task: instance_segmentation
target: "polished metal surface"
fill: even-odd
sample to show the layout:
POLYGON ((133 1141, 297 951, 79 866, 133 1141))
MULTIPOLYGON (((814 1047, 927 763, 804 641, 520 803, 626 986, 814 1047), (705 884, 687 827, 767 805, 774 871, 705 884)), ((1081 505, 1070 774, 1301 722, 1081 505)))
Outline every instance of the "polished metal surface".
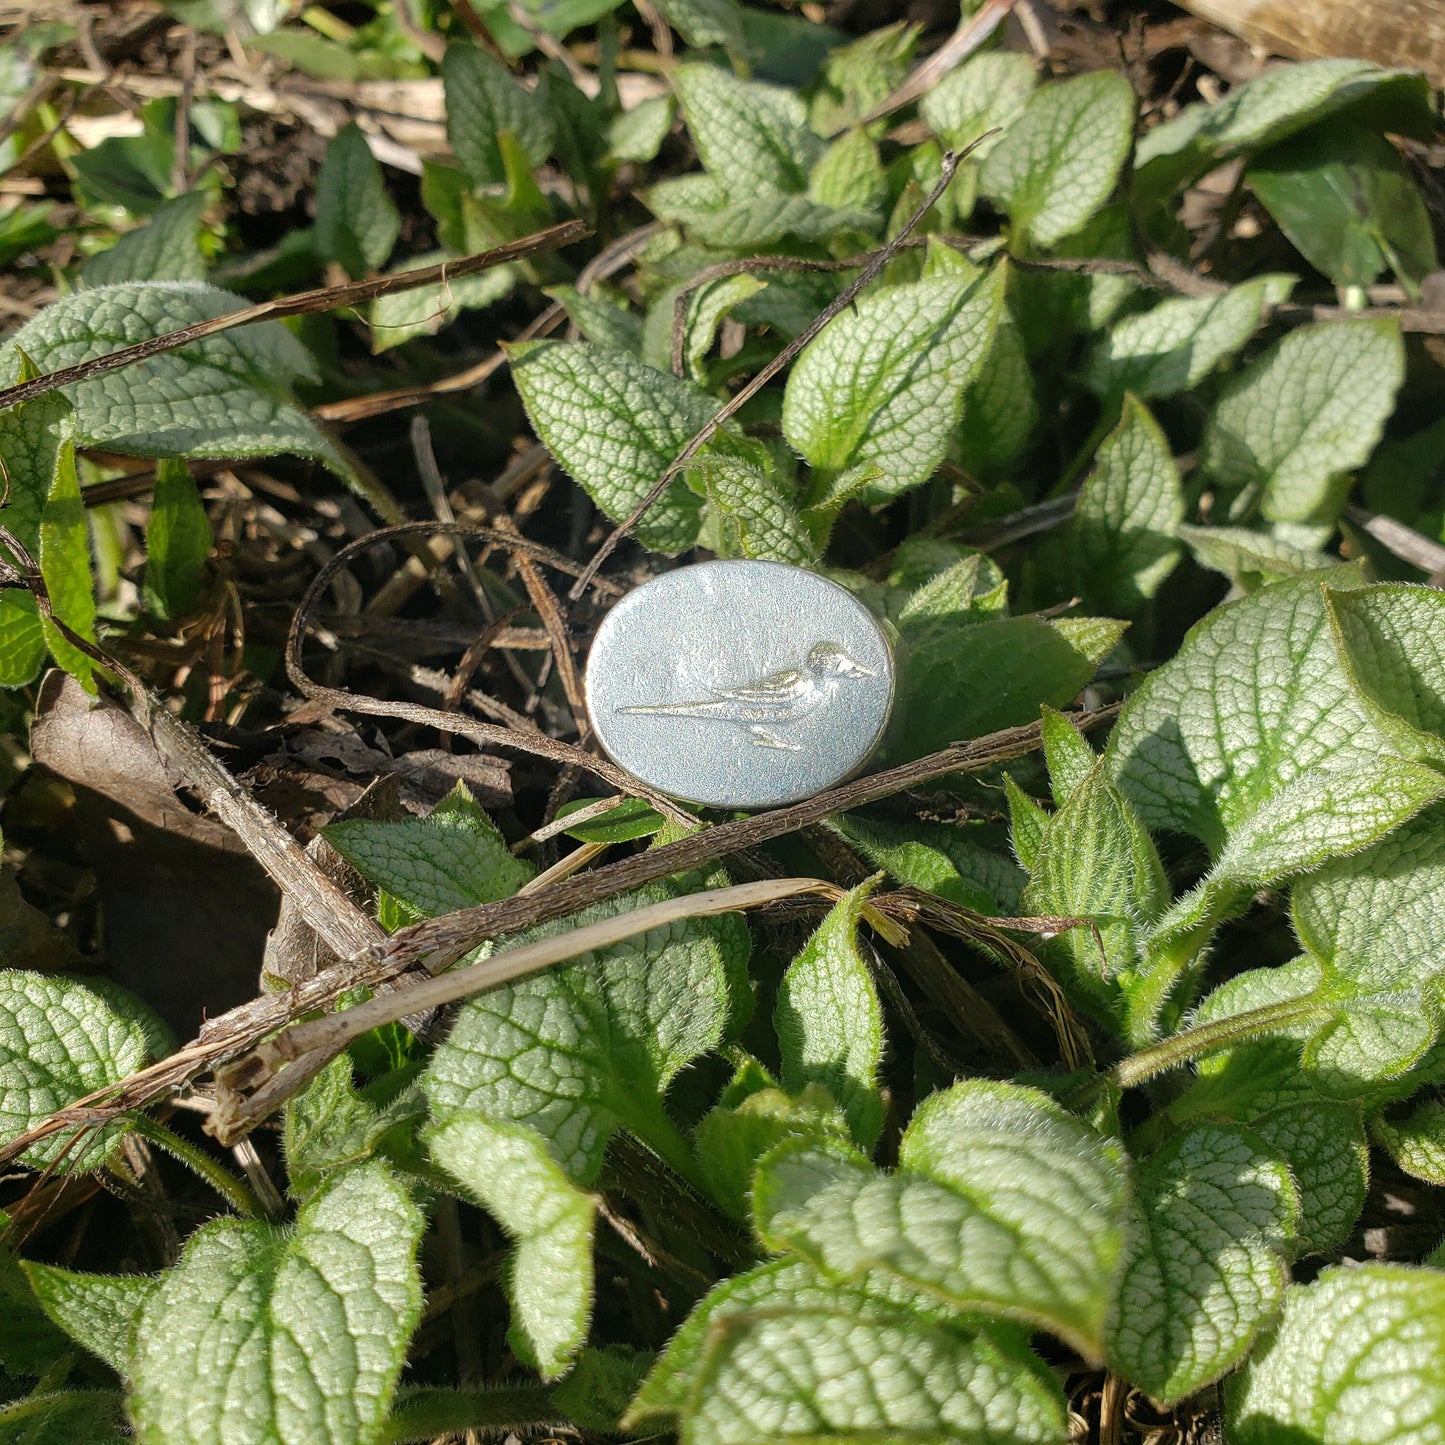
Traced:
POLYGON ((727 560, 684 567, 657 577, 627 595, 605 618, 594 641, 586 672, 587 703, 594 731, 612 760, 658 790, 688 802, 743 809, 773 807, 808 796, 846 778, 867 759, 883 735, 894 693, 894 661, 888 639, 869 611, 846 589, 804 569, 763 561, 727 560))

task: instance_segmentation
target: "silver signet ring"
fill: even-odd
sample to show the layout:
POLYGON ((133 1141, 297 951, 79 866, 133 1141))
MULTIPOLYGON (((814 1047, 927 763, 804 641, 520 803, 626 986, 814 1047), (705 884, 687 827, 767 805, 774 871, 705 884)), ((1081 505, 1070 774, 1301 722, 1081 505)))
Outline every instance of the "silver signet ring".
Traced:
POLYGON ((812 795, 848 777, 866 761, 884 735, 894 695, 895 665, 888 637, 867 608, 845 588, 808 570, 766 561, 722 560, 688 566, 657 576, 625 596, 605 618, 593 643, 586 670, 587 705, 593 729, 607 754, 626 771, 665 794, 696 804, 745 809, 771 808, 812 795))

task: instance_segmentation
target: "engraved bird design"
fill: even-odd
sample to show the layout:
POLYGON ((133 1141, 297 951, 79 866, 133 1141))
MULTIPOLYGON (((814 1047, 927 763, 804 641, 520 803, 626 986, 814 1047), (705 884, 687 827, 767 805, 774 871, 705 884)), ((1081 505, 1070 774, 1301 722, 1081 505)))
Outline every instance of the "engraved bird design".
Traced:
POLYGON ((856 661, 837 642, 821 641, 812 647, 802 667, 777 670, 756 681, 708 688, 711 697, 697 701, 629 706, 618 709, 622 713, 699 718, 721 721, 745 728, 754 746, 787 751, 802 751, 801 745, 785 740, 774 729, 807 717, 831 700, 844 678, 873 677, 876 671, 856 661))

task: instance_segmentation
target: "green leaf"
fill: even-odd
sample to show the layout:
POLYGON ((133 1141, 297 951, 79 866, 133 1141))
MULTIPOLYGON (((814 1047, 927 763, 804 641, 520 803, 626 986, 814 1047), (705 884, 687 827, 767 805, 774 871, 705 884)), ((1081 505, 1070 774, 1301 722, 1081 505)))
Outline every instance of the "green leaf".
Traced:
POLYGON ((787 490, 777 478, 744 458, 720 455, 700 458, 690 472, 702 479, 710 502, 721 523, 727 554, 780 562, 809 568, 818 561, 818 546, 787 490))
POLYGON ((1104 619, 1044 619, 1033 615, 972 622, 945 617, 909 619, 902 630, 910 662, 896 709, 896 731, 889 738, 889 756, 916 757, 956 741, 1032 721, 1041 705, 1065 707, 1117 643, 1127 624, 1104 619))
POLYGON ((629 309, 627 299, 597 285, 582 293, 572 286, 545 287, 544 294, 563 305, 571 322, 576 326, 585 339, 605 348, 639 357, 642 343, 642 318, 629 309))
MULTIPOLYGON (((808 124, 820 135, 833 135, 847 128, 860 125, 863 117, 882 105, 886 98, 905 80, 913 58, 920 27, 912 24, 898 23, 874 31, 831 50, 809 94, 808 124)), ((870 123, 878 136, 887 128, 887 120, 870 123)))
POLYGON ((1336 117, 1257 157, 1247 172, 1247 183, 1298 251, 1338 286, 1368 286, 1388 267, 1411 287, 1437 266, 1430 217, 1418 187, 1395 147, 1377 130, 1345 117, 1336 117))
POLYGON ((430 917, 511 896, 535 874, 532 866, 512 855, 500 833, 461 785, 425 819, 409 818, 394 821, 348 820, 326 826, 323 832, 328 842, 363 875, 422 915, 430 917))
POLYGON ((804 1139, 844 1146, 850 1142, 849 1124, 833 1095, 821 1084, 808 1084, 795 1098, 774 1085, 762 1066, 750 1059, 740 1065, 721 1102, 702 1117, 694 1132, 694 1143, 703 1173, 715 1197, 735 1219, 746 1220, 749 1215, 749 1194, 757 1162, 786 1139, 804 1139))
POLYGON ((339 130, 331 141, 316 180, 315 246, 322 259, 338 263, 354 279, 360 279, 378 270, 390 254, 400 231, 400 216, 388 193, 382 172, 360 128, 353 121, 339 130))
MULTIPOLYGON (((692 1169, 689 1156, 662 1103, 662 1092, 682 1068, 720 1042, 730 1014, 730 980, 745 933, 731 921, 704 923, 685 920, 476 996, 459 1007, 448 1038, 435 1051, 423 1079, 434 1118, 443 1123, 459 1111, 479 1113, 498 1123, 527 1124, 546 1138, 567 1175, 585 1188, 595 1183, 608 1137, 621 1124, 685 1173, 692 1169)), ((655 885, 552 925, 532 936, 547 936, 671 896, 655 885)))
MULTIPOLYGON (((396 347, 417 336, 435 334, 453 321, 463 310, 485 308, 509 294, 517 284, 520 272, 515 265, 504 265, 435 285, 412 288, 376 298, 371 304, 367 314, 372 333, 372 348, 377 354, 396 347)), ((408 258, 405 270, 438 264, 454 258, 450 252, 438 251, 408 258)))
POLYGON ((34 597, 27 592, 9 590, 0 593, 0 687, 14 687, 26 685, 37 677, 47 652, 46 639, 34 597))
POLYGON ((705 283, 691 293, 684 313, 682 354, 689 375, 697 384, 706 385, 707 371, 704 360, 716 341, 719 328, 735 307, 763 289, 766 283, 751 275, 743 274, 705 283))
MULTIPOLYGON (((520 8, 523 14, 532 18, 543 31, 561 38, 574 29, 593 24, 617 8, 616 0, 521 0, 520 8)), ((508 47, 508 54, 525 54, 530 47, 530 38, 517 25, 514 31, 525 48, 515 51, 508 47)), ((506 23, 505 19, 499 20, 494 9, 489 7, 486 22, 489 27, 506 23)))
MULTIPOLYGON (((0 970, 0 1139, 11 1140, 51 1114, 91 1092, 117 1082, 168 1051, 171 1042, 165 1025, 135 998, 107 980, 41 974, 20 970, 0 970)), ((98 1168, 117 1146, 126 1127, 123 1121, 96 1131, 67 1129, 26 1150, 20 1157, 35 1169, 53 1165, 62 1173, 98 1168)))
POLYGON ((1300 1215, 1295 1251, 1301 1255, 1331 1251, 1349 1236, 1364 1205, 1368 1183, 1368 1150, 1357 1105, 1317 1097, 1308 1101, 1271 1109, 1249 1119, 1249 1129, 1288 1167, 1299 1194, 1300 1215))
POLYGON ((215 199, 213 194, 203 190, 189 192, 160 206, 146 224, 120 237, 109 249, 87 259, 81 270, 81 278, 87 287, 98 287, 120 282, 165 280, 198 281, 204 278, 207 266, 198 241, 201 217, 215 199))
POLYGON ((1096 767, 1098 756, 1070 718, 1052 708, 1044 707, 1041 711, 1041 740, 1049 777, 1051 793, 1056 807, 1063 807, 1070 797, 1096 767))
POLYGON ((476 186, 496 185, 506 181, 506 172, 498 136, 508 132, 519 142, 533 167, 546 159, 554 138, 549 116, 532 95, 520 85, 501 62, 475 44, 460 42, 449 45, 443 58, 442 73, 446 104, 448 140, 458 161, 476 186))
MULTIPOLYGON (((68 1349, 67 1336, 54 1325, 44 1311, 27 1276, 25 1263, 16 1258, 0 1236, 0 1370, 11 1380, 24 1376, 43 1377, 68 1349)), ((0 1231, 8 1231, 11 1221, 7 1214, 0 1209, 0 1231)))
MULTIPOLYGON (((69 447, 73 456, 71 407, 59 393, 50 393, 0 413, 0 454, 4 459, 8 495, 3 522, 33 554, 39 551, 41 521, 60 474, 62 455, 69 447)), ((0 686, 27 685, 38 673, 47 649, 47 638, 32 596, 18 590, 0 591, 0 686)), ((36 371, 22 352, 19 380, 29 379, 36 371)))
POLYGON ((730 0, 658 0, 658 9, 689 46, 695 48, 719 45, 734 53, 744 53, 747 48, 740 8, 730 0))
POLYGON ((1200 837, 1216 855, 1232 832, 1295 776, 1317 769, 1345 770, 1371 766, 1387 746, 1353 697, 1338 659, 1323 603, 1326 587, 1350 587, 1355 575, 1340 568, 1324 587, 1317 576, 1282 582, 1213 611, 1190 631, 1176 655, 1149 677, 1129 701, 1111 736, 1106 754, 1113 779, 1150 829, 1169 829, 1200 837))
POLYGON ((1445 623, 1444 598, 1437 588, 1386 583, 1354 593, 1328 594, 1329 614, 1350 683, 1374 723, 1403 755, 1438 762, 1445 761, 1445 645, 1440 628, 1445 623))
POLYGON ((1135 96, 1126 78, 1116 71, 1103 71, 1047 85, 1037 90, 981 166, 980 188, 1001 204, 1015 227, 1039 246, 1050 246, 1084 225, 1108 200, 1133 139, 1135 96))
POLYGON ((1320 1095, 1387 1102, 1412 1092, 1412 1081, 1398 1082, 1434 1042, 1441 1010, 1438 983, 1428 973, 1416 984, 1380 989, 1357 986, 1347 969, 1336 970, 1329 959, 1308 954, 1285 965, 1247 971, 1211 995, 1195 1015, 1198 1022, 1208 1022, 1279 1002, 1309 1004, 1307 1014, 1288 1025, 1275 1024, 1272 1035, 1234 1046, 1221 1060, 1202 1060, 1199 1073, 1219 1073, 1194 1111, 1212 1112, 1222 1093, 1222 1107, 1239 1115, 1242 1098, 1245 1118, 1284 1103, 1319 1103, 1320 1095))
POLYGON ((1175 117, 1147 132, 1138 146, 1135 163, 1137 188, 1147 203, 1198 176, 1231 155, 1281 141, 1330 114, 1368 101, 1376 106, 1383 130, 1413 130, 1429 112, 1429 85, 1420 74, 1408 71, 1383 69, 1364 60, 1332 59, 1276 67, 1237 87, 1220 103, 1188 105, 1175 117))
POLYGON ((881 209, 887 197, 887 179, 875 145, 862 128, 846 132, 831 144, 813 168, 809 178, 808 195, 822 205, 842 210, 856 209, 867 211, 881 209))
POLYGON ((807 189, 809 172, 820 157, 825 145, 807 126, 806 110, 795 94, 777 86, 740 80, 717 66, 684 63, 673 72, 673 83, 703 166, 731 200, 744 200, 763 190, 799 194, 807 189))
POLYGON ((1243 1358, 1258 1331, 1280 1311, 1287 1278, 1282 1252, 1291 1244, 1300 1207, 1288 1166, 1265 1151, 1250 1133, 1234 1125, 1203 1124, 1177 1136, 1140 1168, 1135 1181, 1146 1230, 1133 1244, 1119 1288, 1116 1320, 1109 1343, 1111 1367, 1166 1407, 1217 1379, 1243 1358))
POLYGON ((858 949, 857 932, 871 886, 855 888, 836 904, 785 973, 780 985, 773 1018, 781 1055, 783 1088, 796 1095, 811 1083, 822 1084, 843 1107, 854 1140, 865 1152, 871 1150, 881 1130, 884 1109, 877 1079, 883 1051, 882 1012, 867 964, 858 949))
POLYGON ((1306 1045, 1301 1055, 1301 1064, 1322 1092, 1346 1098, 1364 1096, 1406 1074, 1426 1056, 1439 1035, 1442 1012, 1439 983, 1427 990, 1414 986, 1376 993, 1358 991, 1306 1045))
POLYGON ((1288 1290, 1283 1321, 1266 1349, 1257 1354, 1225 1394, 1230 1439, 1240 1445, 1324 1445, 1328 1442, 1352 1440, 1398 1445, 1435 1438, 1445 1427, 1445 1272, 1390 1264, 1370 1263, 1326 1269, 1314 1283, 1288 1290))
POLYGON ((32 1394, 0 1404, 0 1437, 30 1445, 72 1445, 81 1440, 98 1445, 123 1445, 124 1415, 123 1402, 118 1392, 88 1389, 50 1390, 42 1388, 32 1394))
POLYGON ((1017 122, 1034 90, 1036 81, 1033 62, 1024 54, 997 51, 979 53, 943 77, 919 103, 920 117, 951 150, 960 151, 978 140, 980 145, 970 154, 970 161, 981 162, 998 144, 1002 135, 980 140, 988 130, 998 129, 1005 133, 1017 122))
POLYGON ((671 96, 657 96, 644 100, 615 116, 607 128, 607 156, 611 161, 645 164, 655 159, 672 127, 674 106, 671 96))
POLYGON ((1445 1101, 1431 1097, 1403 1118, 1378 1117, 1372 1121, 1371 1132, 1374 1141, 1386 1150, 1398 1166, 1411 1176, 1433 1184, 1445 1183, 1445 1101))
POLYGON ((959 463, 967 472, 987 474, 1003 470, 1023 452, 1033 433, 1039 414, 1034 378, 1019 329, 1006 308, 1002 313, 991 349, 965 391, 961 425, 957 434, 959 463))
POLYGON ((1365 319, 1313 325, 1292 332, 1228 383, 1205 428, 1200 465, 1214 483, 1235 498, 1232 515, 1240 516, 1258 504, 1267 518, 1286 521, 1332 522, 1340 505, 1338 478, 1368 460, 1394 407, 1404 375, 1404 353, 1398 327, 1394 319, 1365 319))
MULTIPOLYGON (((96 610, 92 572, 89 525, 77 475, 74 440, 67 439, 59 448, 55 476, 41 516, 38 541, 38 560, 54 617, 81 638, 94 642, 96 610)), ((92 661, 60 632, 52 620, 42 618, 41 625, 45 641, 56 662, 79 680, 88 691, 94 692, 92 661)))
POLYGON ((864 819, 855 814, 838 814, 826 823, 864 856, 872 867, 884 870, 900 883, 933 893, 949 901, 989 914, 1013 914, 1025 880, 1019 869, 999 851, 967 837, 972 830, 948 824, 926 823, 894 824, 864 819))
POLYGON ((640 152, 651 142, 655 149, 642 160, 652 160, 671 126, 671 98, 655 97, 635 103, 632 112, 619 109, 605 84, 594 97, 584 94, 558 58, 546 62, 537 78, 534 96, 553 121, 556 133, 552 152, 572 179, 592 194, 609 185, 609 163, 624 159, 612 151, 612 141, 622 128, 632 125, 632 146, 640 152), (660 107, 662 116, 654 120, 660 107))
MULTIPOLYGON (((621 352, 584 344, 543 341, 509 347, 514 381, 538 436, 612 521, 624 520, 692 436, 715 415, 718 403, 700 391, 621 352)), ((638 539, 656 550, 675 553, 694 543, 700 522, 701 501, 681 478, 675 480, 635 529, 638 539)))
POLYGON ((116 206, 136 216, 150 215, 167 200, 175 156, 174 129, 157 123, 161 118, 158 105, 175 106, 173 99, 140 107, 141 134, 110 136, 90 148, 72 154, 68 162, 75 176, 76 200, 89 211, 116 206))
MULTIPOLYGON (((252 457, 284 452, 319 458, 346 476, 350 472, 329 441, 284 390, 290 377, 313 375, 313 363, 303 347, 279 323, 265 322, 218 335, 64 388, 75 409, 76 443, 140 456, 252 457)), ((0 356, 0 375, 12 370, 21 350, 44 372, 86 361, 164 333, 241 309, 241 298, 210 286, 183 282, 132 282, 80 292, 55 302, 11 336, 0 356)))
POLYGON ((799 1254, 834 1279, 856 1280, 869 1271, 881 1272, 956 1310, 1004 1315, 1053 1332, 1090 1357, 1098 1356, 1122 1258, 1131 1204, 1123 1152, 1036 1090, 974 1079, 933 1095, 921 1105, 905 1133, 896 1174, 881 1174, 856 1156, 806 1145, 785 1145, 762 1165, 753 1192, 759 1234, 770 1247, 799 1254))
POLYGON ((1117 1009, 1113 979, 1135 970, 1149 927, 1168 903, 1168 888, 1158 855, 1138 816, 1108 779, 1101 759, 1047 822, 1033 858, 1030 879, 1019 905, 1031 914, 1090 918, 1099 932, 1083 927, 1070 928, 1048 942, 1047 951, 1069 988, 1071 996, 1109 1022, 1117 1009))
POLYGON ((1048 553, 1052 561, 1089 605, 1102 611, 1133 612, 1154 595, 1177 564, 1180 550, 1175 533, 1184 516, 1183 491, 1167 438, 1145 406, 1132 396, 1124 397, 1120 422, 1101 446, 1094 467, 1081 488, 1075 514, 1048 553))
POLYGON ((1237 353, 1254 335, 1266 300, 1284 299, 1288 286, 1266 276, 1209 297, 1172 297, 1143 312, 1124 318, 1108 330, 1090 358, 1087 374, 1089 385, 1102 396, 1118 398, 1128 391, 1144 399, 1174 395, 1196 388, 1223 362, 1237 353))
POLYGON ((288 1191, 301 1201, 314 1194, 336 1170, 371 1159, 390 1130, 401 1127, 414 1128, 419 1117, 425 1113, 425 1102, 416 1086, 406 1088, 382 1106, 359 1094, 354 1086, 351 1055, 344 1054, 328 1063, 306 1088, 287 1102, 283 1124, 283 1147, 287 1165, 288 1191))
POLYGON ((1178 536, 1189 547, 1199 565, 1227 576, 1242 593, 1251 592, 1277 578, 1294 577, 1340 564, 1340 559, 1321 552, 1309 551, 1277 539, 1266 533, 1239 527, 1201 527, 1182 524, 1177 529, 1178 536))
POLYGON ((137 1315, 160 1281, 152 1275, 117 1276, 80 1273, 40 1263, 26 1262, 23 1267, 33 1290, 49 1317, 69 1335, 124 1377, 129 1373, 131 1336, 137 1315))
POLYGON ((1436 808, 1418 816, 1369 850, 1330 863, 1297 882, 1292 894, 1294 924, 1304 945, 1367 990, 1381 990, 1408 984, 1445 968, 1445 956, 1440 952, 1445 933, 1445 835, 1441 834, 1442 809, 1436 808))
POLYGON ((833 474, 849 470, 876 474, 862 493, 865 501, 885 501, 927 480, 940 463, 961 414, 964 389, 987 354, 1001 312, 1003 272, 998 268, 975 282, 949 276, 891 287, 860 300, 854 309, 836 316, 795 362, 784 393, 783 426, 788 440, 814 467, 833 474))
MULTIPOLYGON (((1368 1152, 1358 1104, 1322 1098, 1300 1066, 1300 1044, 1312 1031, 1308 1022, 1277 1034, 1247 1041, 1198 1061, 1199 1078, 1169 1112, 1178 1120, 1226 1116, 1244 1123, 1288 1164, 1300 1193, 1301 1213, 1296 1249, 1302 1254, 1332 1250, 1350 1234, 1365 1200, 1368 1181, 1368 1152)), ((1275 1002, 1318 995, 1323 970, 1317 961, 1307 957, 1279 967, 1253 970, 1237 976, 1205 999, 1193 1019, 1203 1024, 1275 1002)))
POLYGON ((458 1112, 427 1133, 427 1146, 437 1165, 495 1217, 516 1244, 509 1264, 508 1289, 515 1319, 510 1336, 514 1348, 548 1380, 560 1378, 584 1342, 591 1313, 593 1280, 592 1253, 597 1200, 575 1186, 550 1153, 545 1139, 525 1125, 497 1123, 473 1112, 458 1112))
POLYGON ((618 1422, 652 1362, 653 1354, 615 1343, 602 1348, 584 1348, 568 1376, 549 1391, 550 1398, 572 1423, 584 1431, 613 1435, 622 1433, 618 1422))
POLYGON ((877 217, 865 210, 840 210, 817 203, 805 195, 759 186, 744 196, 733 198, 710 175, 694 174, 661 181, 647 190, 644 200, 659 218, 686 226, 696 240, 716 248, 747 250, 789 235, 801 241, 821 241, 848 230, 874 228, 877 217))
POLYGON ((612 843, 629 841, 654 835, 666 826, 666 820, 640 798, 590 799, 574 799, 557 810, 558 820, 603 801, 611 801, 616 805, 596 818, 578 823, 564 830, 566 835, 585 843, 598 842, 612 843))
POLYGON ((1384 755, 1346 769, 1309 770, 1282 786, 1236 828, 1205 878, 1159 922, 1159 938, 1218 921, 1242 905, 1252 892, 1370 845, 1445 794, 1445 776, 1417 763, 1384 755))
POLYGON ((888 586, 908 592, 900 607, 893 605, 894 599, 884 599, 889 615, 905 631, 921 627, 930 622, 946 620, 959 624, 979 622, 1007 613, 1007 581, 996 565, 980 553, 970 553, 952 544, 910 538, 900 548, 888 586), (948 549, 937 556, 931 555, 931 546, 948 549))
POLYGON ((1050 815, 1040 804, 1022 791, 1010 776, 1005 774, 1005 782, 1010 818, 1010 840, 1014 853, 1022 867, 1031 871, 1035 865, 1042 846, 1050 815))
MULTIPOLYGON (((315 80, 340 86, 351 86, 367 77, 367 68, 360 56, 338 42, 309 30, 289 29, 254 35, 248 38, 248 48, 277 58, 315 80)), ((224 10, 218 16, 218 29, 225 27, 224 10)), ((203 4, 214 0, 202 0, 203 4)))
POLYGON ((145 586, 148 607, 160 618, 171 619, 193 611, 200 599, 205 566, 213 544, 213 536, 206 510, 188 468, 181 461, 161 460, 157 465, 152 508, 146 531, 147 551, 145 586))
POLYGON ((338 1174, 302 1208, 292 1228, 228 1219, 204 1226, 191 1237, 178 1264, 164 1274, 142 1308, 136 1327, 130 1407, 138 1439, 148 1445, 288 1445, 327 1439, 366 1445, 378 1440, 423 1300, 415 1256, 425 1221, 406 1190, 381 1164, 367 1163, 338 1174))
POLYGON ((826 1283, 802 1264, 778 1260, 721 1283, 693 1312, 645 1381, 622 1424, 628 1429, 656 1416, 677 1416, 682 1445, 748 1445, 777 1440, 821 1441, 843 1438, 864 1445, 894 1445, 904 1440, 953 1445, 1051 1445, 1066 1435, 1062 1396, 1020 1336, 913 1310, 883 1283, 880 1288, 826 1283))

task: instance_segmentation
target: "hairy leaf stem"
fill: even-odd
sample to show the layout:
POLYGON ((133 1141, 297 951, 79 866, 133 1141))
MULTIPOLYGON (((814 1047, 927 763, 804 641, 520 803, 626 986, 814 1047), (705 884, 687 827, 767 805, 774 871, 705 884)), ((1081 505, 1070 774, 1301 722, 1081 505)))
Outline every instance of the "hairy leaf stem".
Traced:
POLYGON ((149 1115, 137 1111, 128 1117, 134 1131, 169 1154, 201 1178, 242 1216, 250 1218, 265 1218, 265 1210, 248 1185, 215 1159, 204 1149, 189 1142, 149 1115))
POLYGON ((1305 997, 1280 1001, 1219 1020, 1187 1029, 1123 1059, 1088 1087, 1091 1094, 1109 1081, 1121 1089, 1137 1087, 1160 1074, 1208 1053, 1300 1023, 1326 1020, 1334 1008, 1316 993, 1305 997))

